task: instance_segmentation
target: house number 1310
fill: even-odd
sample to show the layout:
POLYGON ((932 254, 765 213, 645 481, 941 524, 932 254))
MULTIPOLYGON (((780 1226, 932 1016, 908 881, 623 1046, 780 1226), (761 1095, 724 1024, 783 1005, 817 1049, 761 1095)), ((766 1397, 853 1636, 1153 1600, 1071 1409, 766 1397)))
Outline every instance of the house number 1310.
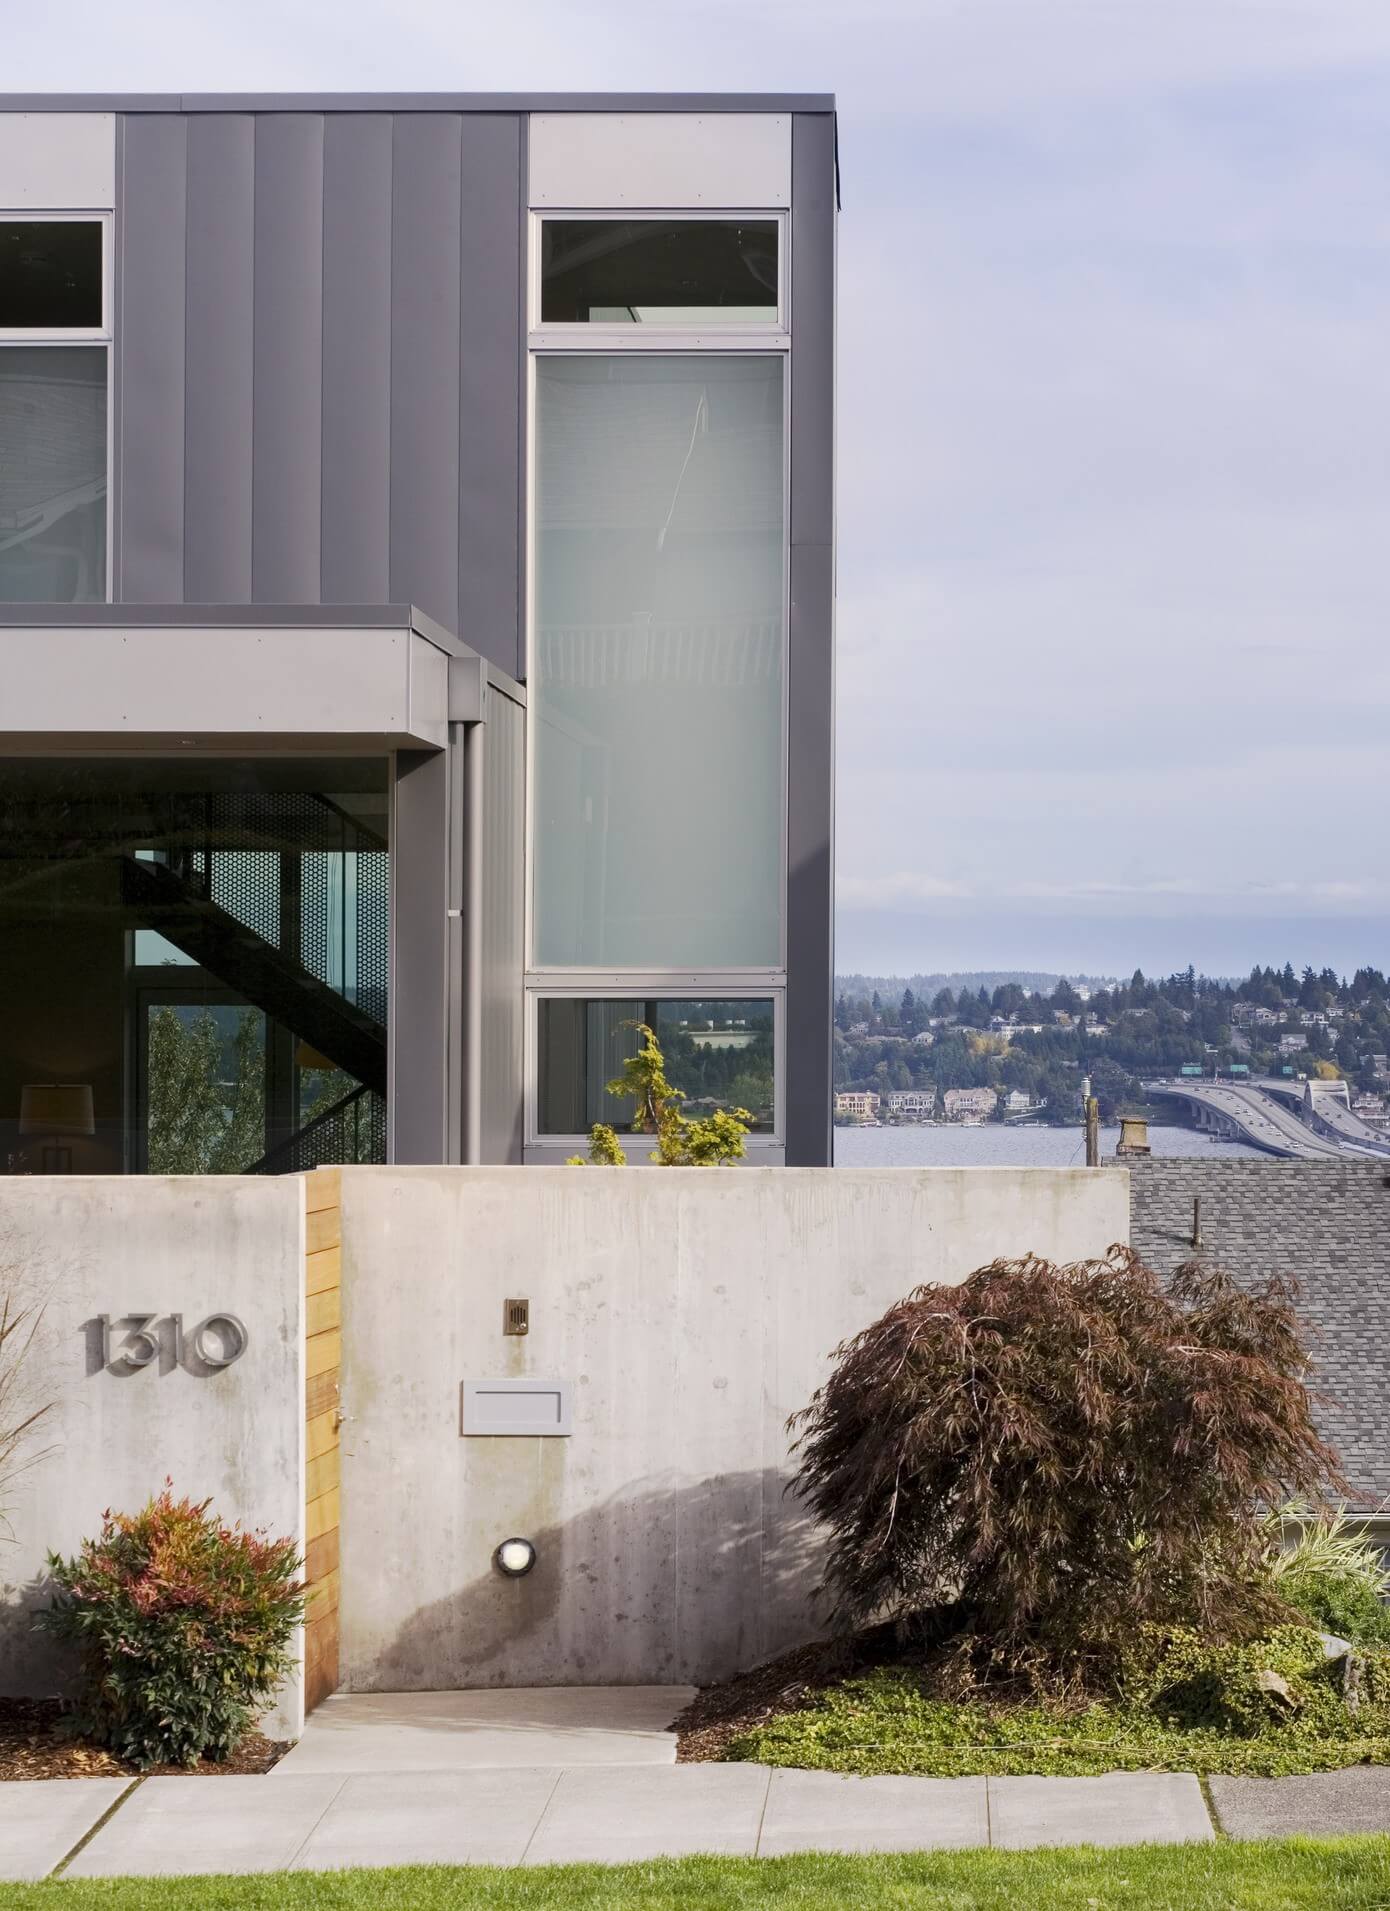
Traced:
POLYGON ((242 1356, 249 1342, 246 1327, 237 1316, 216 1311, 185 1332, 182 1315, 177 1313, 161 1317, 151 1313, 96 1317, 101 1335, 102 1365, 111 1371, 126 1372, 146 1367, 166 1349, 173 1365, 182 1365, 186 1348, 204 1368, 223 1370, 242 1356), (113 1346, 113 1334, 120 1329, 127 1330, 113 1346))

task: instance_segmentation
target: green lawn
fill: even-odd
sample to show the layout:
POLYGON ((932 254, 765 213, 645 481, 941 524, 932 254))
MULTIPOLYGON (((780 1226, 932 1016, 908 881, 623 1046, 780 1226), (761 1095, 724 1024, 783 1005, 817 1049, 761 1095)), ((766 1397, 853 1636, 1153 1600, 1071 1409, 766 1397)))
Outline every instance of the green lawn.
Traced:
POLYGON ((1295 1911, 1384 1910, 1390 1903, 1390 1836, 1326 1840, 1291 1840, 1184 1847, 1150 1846, 1107 1852, 1084 1849, 1017 1853, 981 1851, 869 1858, 695 1859, 618 1867, 570 1866, 522 1870, 428 1867, 321 1874, 274 1874, 258 1878, 142 1879, 0 1887, 0 1903, 9 1911, 267 1911, 293 1911, 302 1906, 403 1911, 494 1911, 732 1911, 736 1907, 786 1907, 788 1911, 838 1911, 847 1906, 900 1907, 904 1911, 1033 1911, 1110 1911, 1113 1906, 1145 1911, 1295 1911))

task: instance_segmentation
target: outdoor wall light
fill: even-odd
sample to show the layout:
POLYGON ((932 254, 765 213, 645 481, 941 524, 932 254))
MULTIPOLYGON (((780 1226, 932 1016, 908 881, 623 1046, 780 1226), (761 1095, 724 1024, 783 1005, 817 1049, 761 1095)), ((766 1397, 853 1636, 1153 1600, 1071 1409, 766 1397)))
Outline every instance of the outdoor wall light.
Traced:
POLYGON ((537 1555, 535 1546, 525 1538, 513 1537, 505 1540, 497 1547, 493 1556, 493 1563, 503 1575, 510 1578, 521 1578, 530 1572, 536 1563, 537 1555))

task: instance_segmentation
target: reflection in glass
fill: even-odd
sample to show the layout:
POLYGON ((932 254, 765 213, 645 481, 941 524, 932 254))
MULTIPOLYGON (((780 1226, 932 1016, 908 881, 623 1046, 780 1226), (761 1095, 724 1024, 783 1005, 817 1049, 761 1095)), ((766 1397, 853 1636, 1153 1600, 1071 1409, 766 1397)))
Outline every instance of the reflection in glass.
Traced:
POLYGON ((35 1083, 89 1084, 94 1121, 85 1133, 60 1139, 74 1172, 292 1173, 329 1162, 384 1159, 389 890, 385 764, 372 761, 89 761, 0 763, 0 1172, 42 1173, 59 1140, 38 1133, 24 1099, 35 1083))
POLYGON ((681 1093, 681 1111, 693 1117, 736 1106, 749 1110, 754 1131, 771 1132, 775 1122, 773 1008, 771 999, 693 1000, 543 998, 539 1004, 539 1133, 549 1135, 583 1135, 598 1121, 625 1128, 636 1113, 632 1101, 607 1094, 606 1085, 640 1046, 637 1024, 652 1026, 666 1062, 666 1076, 681 1093))
POLYGON ((107 354, 103 347, 6 347, 0 350, 0 602, 98 602, 106 596, 106 448, 107 354))
POLYGON ((542 966, 779 967, 784 555, 782 364, 776 356, 596 356, 537 359, 536 609, 531 688, 535 727, 535 960, 542 966))
POLYGON ((0 329, 23 330, 99 329, 102 324, 102 273, 103 229, 100 221, 0 221, 0 329))
POLYGON ((266 1103, 265 1016, 247 1006, 163 1002, 146 1004, 144 1036, 147 1168, 155 1174, 242 1173, 265 1153, 266 1103))
POLYGON ((544 219, 541 234, 541 317, 543 323, 640 324, 689 327, 775 324, 778 317, 778 228, 776 220, 544 219))

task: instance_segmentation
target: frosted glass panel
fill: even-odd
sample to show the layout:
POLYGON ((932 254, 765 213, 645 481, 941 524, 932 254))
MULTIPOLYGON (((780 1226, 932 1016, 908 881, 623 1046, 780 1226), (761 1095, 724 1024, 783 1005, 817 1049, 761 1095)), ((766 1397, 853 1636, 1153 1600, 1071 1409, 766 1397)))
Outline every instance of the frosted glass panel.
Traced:
POLYGON ((105 347, 6 347, 0 351, 0 602, 96 602, 106 594, 106 433, 107 355, 105 347))
POLYGON ((536 616, 531 689, 536 741, 535 960, 545 966, 774 967, 779 965, 784 547, 782 363, 773 357, 594 357, 537 359, 536 616))

